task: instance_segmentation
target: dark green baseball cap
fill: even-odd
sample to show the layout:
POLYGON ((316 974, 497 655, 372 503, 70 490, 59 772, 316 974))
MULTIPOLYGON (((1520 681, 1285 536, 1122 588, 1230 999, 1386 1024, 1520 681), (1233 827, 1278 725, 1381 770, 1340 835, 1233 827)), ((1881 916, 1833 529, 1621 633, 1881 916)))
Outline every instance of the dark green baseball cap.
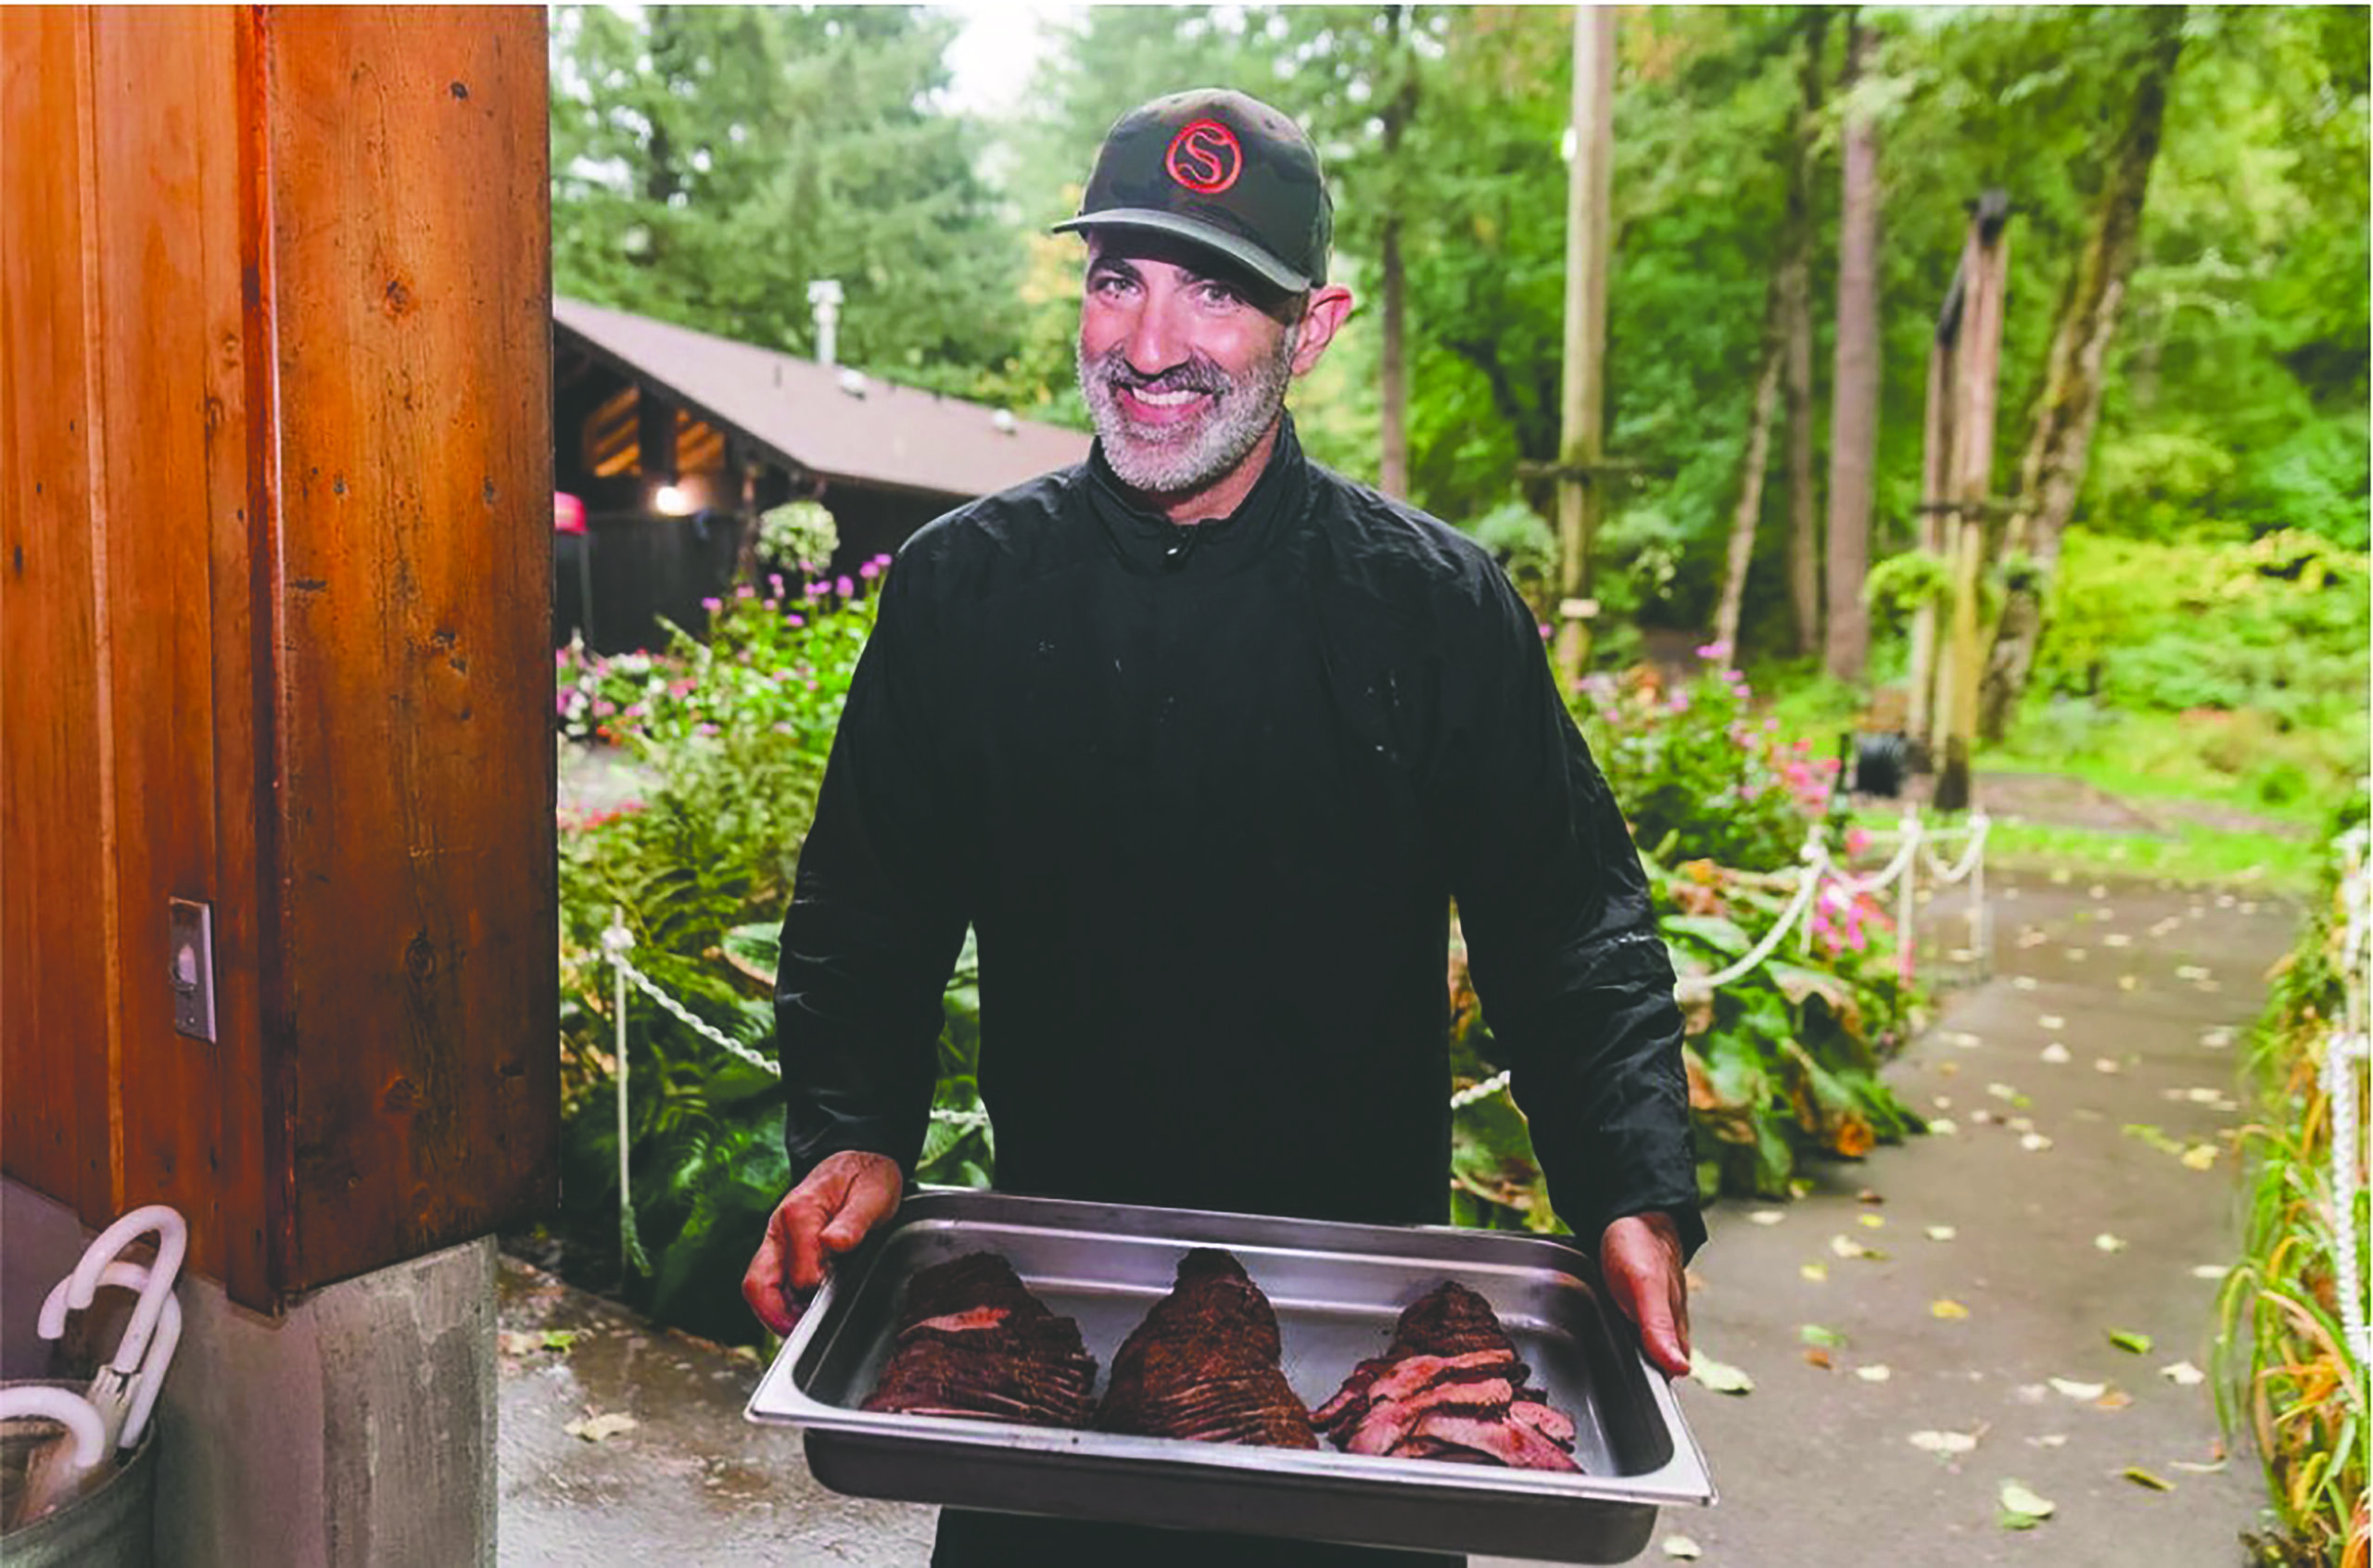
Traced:
POLYGON ((1110 129, 1098 152, 1077 216, 1053 226, 1056 231, 1134 230, 1174 236, 1215 250, 1281 289, 1297 294, 1325 282, 1331 239, 1331 202, 1315 146, 1292 118, 1237 91, 1201 89, 1160 97, 1126 114, 1110 129))

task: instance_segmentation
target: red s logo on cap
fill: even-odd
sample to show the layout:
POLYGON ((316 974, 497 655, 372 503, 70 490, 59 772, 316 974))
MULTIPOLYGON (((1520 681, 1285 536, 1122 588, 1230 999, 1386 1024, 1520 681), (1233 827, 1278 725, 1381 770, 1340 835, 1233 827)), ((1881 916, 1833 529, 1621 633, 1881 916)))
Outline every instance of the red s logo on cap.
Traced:
POLYGON ((1218 195, 1234 184, 1241 172, 1244 159, 1240 145, 1233 131, 1220 121, 1206 120, 1191 122, 1177 133, 1166 151, 1164 164, 1172 178, 1184 187, 1202 195, 1218 195))

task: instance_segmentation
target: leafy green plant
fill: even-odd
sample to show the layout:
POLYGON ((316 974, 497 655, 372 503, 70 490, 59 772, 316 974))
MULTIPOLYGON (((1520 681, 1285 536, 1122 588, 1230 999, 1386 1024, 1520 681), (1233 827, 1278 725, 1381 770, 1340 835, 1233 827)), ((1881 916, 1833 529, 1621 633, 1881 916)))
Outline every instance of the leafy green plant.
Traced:
POLYGON ((1747 870, 1778 870, 1795 865, 1809 828, 1830 818, 1837 760, 1815 755, 1810 740, 1784 740, 1777 719, 1756 713, 1752 689, 1744 675, 1722 666, 1713 650, 1701 650, 1712 662, 1685 682, 1672 683, 1651 666, 1585 677, 1577 695, 1578 716, 1595 757, 1641 845, 1656 859, 1703 859, 1747 870))
MULTIPOLYGON (((2286 1563, 2365 1562, 2369 1547, 2365 1502, 2373 1435, 2364 1402, 2367 1372, 2341 1328, 2341 1292, 2352 1292, 2367 1308, 2366 1279, 2343 1277, 2338 1267, 2340 1229, 2354 1231, 2357 1258, 2368 1258, 2368 1197, 2361 1181, 2352 1212, 2340 1213, 2330 1185, 2333 1119, 2319 1070, 2333 1032, 2342 1025, 2344 943, 2351 917, 2335 865, 2297 947, 2276 976, 2268 1006, 2256 1032, 2252 1065, 2261 1108, 2247 1134, 2250 1200, 2242 1258, 2219 1292, 2219 1332, 2212 1348, 2221 1418, 2227 1431, 2247 1430, 2259 1455, 2282 1539, 2264 1543, 2265 1554, 2286 1563)), ((2342 815, 2360 828, 2367 819, 2361 792, 2342 815)))

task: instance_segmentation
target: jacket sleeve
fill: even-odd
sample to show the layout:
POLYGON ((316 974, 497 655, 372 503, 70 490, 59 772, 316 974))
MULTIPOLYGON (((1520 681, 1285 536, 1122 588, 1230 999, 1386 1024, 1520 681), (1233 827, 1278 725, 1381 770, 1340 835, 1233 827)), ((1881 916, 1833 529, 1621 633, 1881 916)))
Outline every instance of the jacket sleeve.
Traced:
POLYGON ((785 1147, 801 1175, 830 1154, 854 1149, 890 1156, 910 1177, 920 1157, 936 1079, 943 993, 962 941, 968 915, 957 888, 942 774, 935 765, 925 564, 902 558, 882 587, 876 624, 860 658, 831 751, 814 820, 801 849, 791 904, 783 924, 775 999, 778 1049, 787 1097, 785 1147))
POLYGON ((1532 616, 1497 568, 1485 563, 1478 604, 1461 605, 1463 627, 1445 638, 1445 750, 1430 794, 1483 1013, 1512 1069, 1512 1081, 1560 1217, 1592 1245, 1611 1220, 1659 1208, 1674 1216, 1688 1254, 1703 1243, 1674 977, 1639 859, 1618 805, 1561 701, 1532 616))

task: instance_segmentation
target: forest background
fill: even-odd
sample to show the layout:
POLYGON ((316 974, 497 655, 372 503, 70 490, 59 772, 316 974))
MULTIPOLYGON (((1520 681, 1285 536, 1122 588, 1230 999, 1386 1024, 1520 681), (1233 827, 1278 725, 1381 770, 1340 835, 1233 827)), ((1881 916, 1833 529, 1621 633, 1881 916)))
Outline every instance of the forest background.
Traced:
MULTIPOLYGON (((1929 349, 1979 194, 2006 192, 2011 216, 1993 490, 2042 519, 2042 540, 1992 537, 1988 611, 2024 595, 2046 613, 2032 677, 1999 698, 1987 736, 2000 756, 2089 757, 2108 771, 2187 770, 2265 807, 2313 809, 2362 771, 2367 469, 2367 14, 2361 7, 1625 7, 1617 29, 1605 444, 1618 470, 1593 550, 1601 664, 1624 664, 1661 627, 1710 637, 1734 586, 1737 658, 1800 710, 1845 715, 1906 671, 1908 614, 1940 581, 1917 550, 1929 349), (1743 582, 1728 565, 1734 532, 1751 546, 1743 582)), ((1072 211, 1103 130, 1135 103, 1190 82, 1238 85, 1301 117, 1321 145, 1338 194, 1336 272, 1362 300, 1350 332, 1293 401, 1312 452, 1485 538, 1546 613, 1555 600, 1550 465, 1558 455, 1573 13, 1555 6, 1092 6, 1049 25, 1018 108, 987 120, 951 108, 949 55, 960 20, 925 7, 561 9, 554 20, 554 269, 561 292, 801 354, 814 351, 807 284, 841 281, 840 358, 870 373, 1085 427, 1072 367, 1080 245, 1046 228, 1072 211)))

